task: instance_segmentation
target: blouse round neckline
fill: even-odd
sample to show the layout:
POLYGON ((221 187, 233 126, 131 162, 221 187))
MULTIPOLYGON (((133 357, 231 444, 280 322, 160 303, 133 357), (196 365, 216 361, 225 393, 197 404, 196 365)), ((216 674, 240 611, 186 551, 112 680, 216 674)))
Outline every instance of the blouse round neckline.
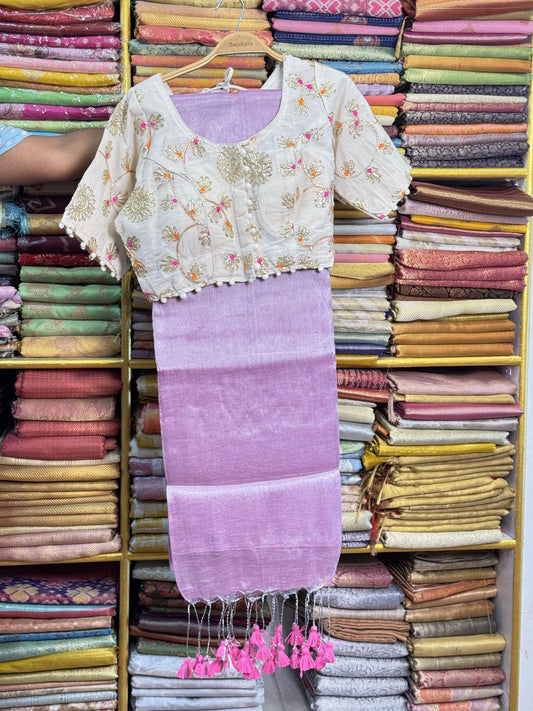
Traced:
POLYGON ((256 142, 270 135, 274 130, 276 126, 284 117, 286 112, 287 96, 287 92, 285 88, 286 66, 289 59, 290 55, 284 55, 282 62, 277 63, 272 73, 261 87, 257 91, 279 88, 270 86, 276 78, 280 77, 281 83, 281 99, 276 113, 270 121, 263 127, 249 137, 242 140, 230 142, 221 142, 213 141, 194 130, 184 119, 177 106, 171 101, 171 90, 162 80, 161 74, 154 75, 154 79, 159 83, 157 85, 164 97, 167 107, 181 129, 186 131, 192 137, 199 138, 204 142, 214 148, 220 148, 236 146, 242 146, 250 142, 256 142), (164 90, 168 89, 169 94, 164 90))

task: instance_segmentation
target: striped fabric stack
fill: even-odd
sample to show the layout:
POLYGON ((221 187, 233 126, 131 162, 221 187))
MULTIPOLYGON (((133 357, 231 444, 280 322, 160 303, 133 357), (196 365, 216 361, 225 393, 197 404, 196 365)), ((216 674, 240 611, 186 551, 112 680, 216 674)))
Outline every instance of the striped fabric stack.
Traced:
POLYGON ((389 411, 376 413, 375 436, 363 455, 363 463, 368 473, 364 481, 367 502, 374 516, 373 538, 388 546, 411 549, 436 548, 497 542, 502 539, 501 520, 512 508, 514 491, 506 479, 512 472, 515 449, 509 438, 516 431, 522 410, 514 400, 516 386, 509 377, 489 368, 457 369, 450 370, 414 371, 393 370, 388 375, 393 397, 389 411))
MULTIPOLYGON (((131 60, 134 70, 133 83, 137 84, 152 75, 183 67, 199 59, 210 51, 223 37, 236 29, 238 22, 240 30, 252 32, 268 45, 272 45, 272 37, 266 13, 259 8, 260 0, 251 0, 224 2, 223 7, 215 10, 216 0, 206 0, 200 8, 193 0, 167 0, 163 3, 150 0, 137 0, 134 4, 136 26, 134 31, 135 39, 131 40, 129 45, 131 60), (245 8, 243 17, 239 20, 244 4, 245 8)), ((232 83, 245 88, 260 88, 266 78, 264 57, 243 55, 239 56, 223 56, 215 58, 205 67, 169 81, 173 93, 194 93, 215 85, 224 78, 225 70, 231 66, 233 70, 232 83)))
POLYGON ((24 198, 27 211, 27 232, 19 237, 20 291, 23 301, 20 351, 22 356, 39 358, 46 357, 74 358, 119 356, 121 350, 120 285, 108 272, 104 272, 82 249, 78 240, 67 236, 60 225, 63 210, 69 199, 70 184, 48 185, 44 190, 50 190, 49 194, 32 195, 29 189, 24 198))
POLYGON ((533 207, 533 199, 510 182, 485 183, 467 187, 413 181, 409 198, 399 209, 401 230, 395 255, 392 352, 399 357, 514 355, 514 324, 507 316, 517 308, 516 302, 524 288, 528 255, 520 248, 533 207))
POLYGON ((410 625, 404 621, 405 611, 402 605, 404 594, 400 587, 392 582, 391 576, 384 564, 371 556, 344 556, 339 564, 331 587, 323 588, 315 594, 312 612, 314 619, 321 620, 326 633, 325 640, 333 645, 336 661, 303 673, 303 684, 313 711, 405 711, 406 706, 403 694, 407 688, 408 669, 406 640, 410 625))
POLYGON ((157 399, 157 377, 155 373, 141 374, 136 381, 138 406, 134 434, 130 442, 129 470, 131 479, 131 491, 130 508, 131 528, 130 551, 137 552, 166 553, 168 549, 168 514, 160 432, 159 409, 157 399))
POLYGON ((404 99, 404 94, 395 93, 400 81, 401 64, 395 58, 395 49, 403 19, 400 0, 380 0, 374 3, 363 0, 321 0, 317 2, 306 0, 263 0, 263 8, 271 14, 274 31, 274 47, 277 51, 304 58, 324 61, 331 66, 349 75, 370 104, 378 122, 382 125, 397 146, 401 145, 397 128, 393 124, 404 99))
POLYGON ((116 398, 121 386, 120 371, 90 369, 52 370, 35 370, 19 371, 15 384, 15 399, 12 406, 15 423, 12 430, 2 438, 0 462, 0 560, 31 561, 71 559, 115 552, 120 549, 120 539, 116 531, 118 523, 118 481, 120 473, 117 439, 120 424, 116 415, 116 398))
MULTIPOLYGON (((209 672, 202 678, 177 678, 176 673, 187 656, 194 657, 195 652, 218 646, 217 629, 221 608, 215 602, 209 612, 209 617, 205 615, 206 606, 200 603, 190 609, 176 587, 175 578, 167 563, 150 562, 137 562, 133 568, 134 604, 130 634, 136 641, 130 652, 128 668, 131 680, 131 708, 137 711, 161 711, 165 709, 176 711, 189 711, 193 709, 216 709, 220 711, 233 711, 241 708, 246 711, 261 711, 264 698, 262 679, 246 679, 232 668, 217 673, 214 678, 209 672)), ((234 620, 236 635, 243 641, 246 618, 244 605, 236 610, 234 620)))
POLYGON ((151 359, 155 358, 152 315, 152 305, 146 298, 139 288, 138 284, 135 279, 132 286, 131 301, 131 357, 139 359, 151 359))
POLYGON ((410 83, 400 119, 402 139, 412 166, 430 168, 471 168, 522 167, 527 149, 527 103, 531 78, 531 35, 533 31, 529 7, 508 17, 509 3, 503 0, 491 4, 492 15, 486 16, 483 4, 478 6, 482 15, 476 16, 472 7, 457 0, 439 6, 422 0, 413 0, 404 4, 413 22, 404 31, 401 52, 404 68, 403 79, 410 83))
POLYGON ((377 403, 387 402, 387 381, 385 373, 378 370, 352 369, 338 369, 337 374, 337 391, 339 400, 340 458, 340 473, 341 477, 343 548, 356 548, 365 547, 370 541, 371 518, 369 511, 361 510, 361 483, 362 457, 366 443, 372 440, 373 435, 374 411, 377 403))
POLYGON ((62 133, 79 128, 103 127, 121 95, 120 72, 120 24, 114 20, 116 10, 113 0, 102 0, 89 5, 72 0, 55 4, 61 9, 34 10, 35 3, 19 3, 19 8, 0 6, 0 121, 32 132, 47 132, 62 133))
POLYGON ((334 227, 334 246, 335 250, 334 265, 331 271, 332 302, 336 354, 364 355, 377 357, 385 353, 391 332, 391 325, 387 318, 390 306, 387 296, 387 286, 392 284, 394 279, 394 267, 390 260, 392 254, 396 231, 394 219, 390 217, 380 221, 354 216, 357 212, 337 206, 334 227))
POLYGON ((475 711, 496 711, 500 709, 506 675, 501 666, 502 652, 506 645, 505 638, 497 632, 497 622, 492 616, 494 608, 493 598, 497 595, 497 551, 476 551, 464 552, 428 552, 413 554, 398 553, 386 555, 382 558, 405 593, 406 619, 410 621, 410 634, 407 641, 411 671, 410 685, 407 695, 407 707, 409 711, 418 711, 465 708, 475 711))
POLYGON ((112 565, 43 566, 2 568, 0 579, 0 707, 14 711, 24 711, 28 709, 97 709, 111 711, 117 708, 117 643, 114 629, 117 601, 116 571, 112 565))

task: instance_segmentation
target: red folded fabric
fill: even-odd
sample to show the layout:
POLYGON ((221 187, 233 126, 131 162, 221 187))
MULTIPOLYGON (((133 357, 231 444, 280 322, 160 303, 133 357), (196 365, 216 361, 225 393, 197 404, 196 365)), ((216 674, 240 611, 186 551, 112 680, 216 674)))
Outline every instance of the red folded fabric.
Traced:
MULTIPOLYGON (((18 254, 18 261, 20 265, 25 266, 29 265, 50 266, 80 267, 91 266, 99 266, 95 259, 90 259, 89 254, 36 253, 38 254, 26 253, 18 254)), ((7 241, 2 239, 2 242, 7 241)))
POLYGON ((89 421, 85 422, 49 421, 39 421, 33 420, 17 421, 15 424, 15 432, 17 437, 22 438, 49 437, 98 436, 116 436, 120 428, 120 420, 116 419, 108 421, 89 421))
MULTIPOLYGON (((505 417, 517 417, 523 414, 523 410, 519 404, 474 404, 466 403, 462 404, 444 403, 417 403, 397 402, 394 406, 395 412, 406 418, 424 420, 428 419, 445 420, 486 419, 505 417)), ((452 333, 449 340, 453 338, 452 333)))
POLYGON ((63 398, 74 398, 105 396, 116 394, 120 391, 121 385, 120 371, 114 370, 105 370, 87 369, 56 370, 49 369, 20 371, 17 376, 15 386, 16 395, 28 398, 54 398, 59 396, 63 398))
POLYGON ((1 451, 2 455, 17 458, 51 460, 76 460, 103 459, 108 449, 114 449, 118 446, 115 439, 98 436, 35 437, 25 438, 20 438, 10 432, 5 437, 2 443, 1 451))

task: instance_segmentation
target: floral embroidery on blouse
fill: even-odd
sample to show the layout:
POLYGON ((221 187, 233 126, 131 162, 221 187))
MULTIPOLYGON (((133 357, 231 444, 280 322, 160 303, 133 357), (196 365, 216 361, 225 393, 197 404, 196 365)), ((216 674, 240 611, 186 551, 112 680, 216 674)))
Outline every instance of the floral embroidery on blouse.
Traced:
POLYGON ((350 77, 325 65, 287 56, 269 80, 269 88, 282 88, 282 101, 277 115, 267 127, 245 141, 219 145, 199 136, 184 123, 169 96, 170 91, 158 74, 128 91, 111 116, 98 151, 66 210, 62 221, 68 232, 77 236, 87 250, 119 279, 131 265, 147 297, 152 301, 175 297, 211 284, 251 280, 298 269, 330 268, 333 263, 333 194, 338 193, 343 200, 380 220, 388 214, 408 190, 409 166, 395 148, 350 77))

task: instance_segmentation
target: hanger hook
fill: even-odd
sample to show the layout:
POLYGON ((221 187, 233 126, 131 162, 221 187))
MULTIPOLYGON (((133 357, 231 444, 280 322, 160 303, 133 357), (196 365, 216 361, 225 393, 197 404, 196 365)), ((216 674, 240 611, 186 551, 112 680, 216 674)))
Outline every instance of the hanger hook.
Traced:
MULTIPOLYGON (((236 26, 236 31, 240 31, 239 30, 240 23, 243 18, 246 9, 244 0, 240 0, 241 6, 242 6, 242 10, 239 18, 238 19, 236 26)), ((224 0, 219 0, 215 7, 214 6, 214 10, 216 10, 220 8, 224 0)))

